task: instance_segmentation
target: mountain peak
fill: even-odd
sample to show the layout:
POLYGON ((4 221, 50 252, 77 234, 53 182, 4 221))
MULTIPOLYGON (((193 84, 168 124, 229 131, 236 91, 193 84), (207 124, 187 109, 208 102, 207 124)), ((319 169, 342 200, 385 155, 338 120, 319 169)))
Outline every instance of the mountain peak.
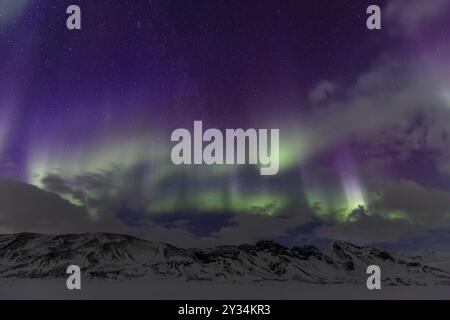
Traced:
POLYGON ((360 250, 364 248, 353 244, 352 243, 340 240, 338 240, 334 242, 332 247, 337 249, 341 249, 360 250))
POLYGON ((287 247, 283 246, 278 243, 274 241, 268 240, 260 240, 262 241, 258 241, 255 246, 259 249, 262 250, 267 250, 280 252, 284 252, 289 250, 287 247))

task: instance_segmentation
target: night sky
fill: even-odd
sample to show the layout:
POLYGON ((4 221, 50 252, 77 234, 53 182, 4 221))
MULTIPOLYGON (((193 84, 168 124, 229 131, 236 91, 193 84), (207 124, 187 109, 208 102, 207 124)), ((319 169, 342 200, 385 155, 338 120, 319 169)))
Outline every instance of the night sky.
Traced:
POLYGON ((408 250, 431 248, 450 250, 450 18, 450 0, 342 1, 310 0, 255 1, 89 0, 54 1, 46 0, 0 0, 0 233, 29 231, 51 233, 102 231, 124 233, 182 246, 203 246, 249 242, 268 238, 290 245, 306 242, 322 245, 337 238, 363 244, 378 244, 408 250), (280 128, 280 172, 274 176, 261 176, 256 166, 174 166, 170 159, 170 133, 177 128, 193 129, 193 120, 202 120, 205 128, 280 128), (366 7, 377 3, 382 9, 382 30, 369 31, 366 27, 366 7), (82 30, 70 31, 66 28, 66 8, 73 3, 81 7, 82 30))

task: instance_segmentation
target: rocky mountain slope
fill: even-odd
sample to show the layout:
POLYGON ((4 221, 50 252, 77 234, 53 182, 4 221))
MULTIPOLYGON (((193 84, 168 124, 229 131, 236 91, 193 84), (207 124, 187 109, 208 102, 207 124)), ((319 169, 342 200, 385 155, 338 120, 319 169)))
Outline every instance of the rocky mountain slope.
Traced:
POLYGON ((182 249, 166 244, 147 241, 128 236, 114 234, 98 233, 75 235, 60 235, 56 236, 26 233, 20 234, 0 235, 0 277, 9 278, 55 278, 66 277, 66 267, 73 264, 80 265, 84 277, 94 278, 127 279, 145 276, 151 276, 161 278, 179 278, 187 280, 196 280, 245 283, 257 281, 297 281, 313 283, 365 283, 368 276, 365 272, 368 265, 374 264, 381 266, 383 283, 389 285, 450 285, 450 259, 429 251, 422 255, 410 256, 388 252, 379 248, 363 247, 340 241, 335 242, 327 251, 323 252, 312 246, 302 246, 289 249, 271 241, 260 241, 256 245, 222 246, 206 249, 182 249))

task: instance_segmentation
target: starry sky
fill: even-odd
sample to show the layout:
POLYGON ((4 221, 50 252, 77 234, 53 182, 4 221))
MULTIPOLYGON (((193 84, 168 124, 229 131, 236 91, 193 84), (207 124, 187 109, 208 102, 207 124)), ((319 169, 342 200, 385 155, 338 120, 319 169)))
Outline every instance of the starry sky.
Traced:
POLYGON ((198 0, 100 0, 96 1, 0 0, 0 233, 27 231, 53 233, 100 231, 125 233, 182 246, 205 246, 271 239, 290 245, 306 242, 321 245, 336 239, 413 250, 428 248, 450 250, 450 0, 311 1, 283 0, 214 1, 198 0), (193 129, 193 120, 202 120, 205 128, 280 128, 280 172, 274 176, 261 176, 256 166, 174 166, 170 160, 170 133, 177 128, 193 129), (375 3, 382 8, 382 29, 373 31, 366 29, 366 7, 375 3), (66 8, 73 3, 81 6, 82 30, 70 31, 66 28, 66 8))

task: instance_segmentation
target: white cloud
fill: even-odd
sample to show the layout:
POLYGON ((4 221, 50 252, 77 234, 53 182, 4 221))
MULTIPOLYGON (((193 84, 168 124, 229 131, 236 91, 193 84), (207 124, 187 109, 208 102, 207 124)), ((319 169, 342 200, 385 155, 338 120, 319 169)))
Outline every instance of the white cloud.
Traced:
POLYGON ((309 98, 310 102, 314 103, 320 103, 325 101, 334 93, 336 89, 336 85, 328 80, 324 80, 320 82, 310 91, 309 98))
POLYGON ((450 192, 424 187, 412 181, 402 180, 398 182, 385 181, 372 189, 378 192, 378 198, 367 205, 367 214, 360 215, 356 221, 330 225, 325 225, 317 229, 315 236, 348 241, 359 243, 388 242, 397 242, 419 235, 425 231, 450 227, 450 192))
POLYGON ((385 10, 387 21, 392 24, 398 34, 401 34, 409 37, 413 36, 428 24, 436 19, 449 18, 444 13, 450 6, 450 0, 391 0, 386 6, 385 10))

